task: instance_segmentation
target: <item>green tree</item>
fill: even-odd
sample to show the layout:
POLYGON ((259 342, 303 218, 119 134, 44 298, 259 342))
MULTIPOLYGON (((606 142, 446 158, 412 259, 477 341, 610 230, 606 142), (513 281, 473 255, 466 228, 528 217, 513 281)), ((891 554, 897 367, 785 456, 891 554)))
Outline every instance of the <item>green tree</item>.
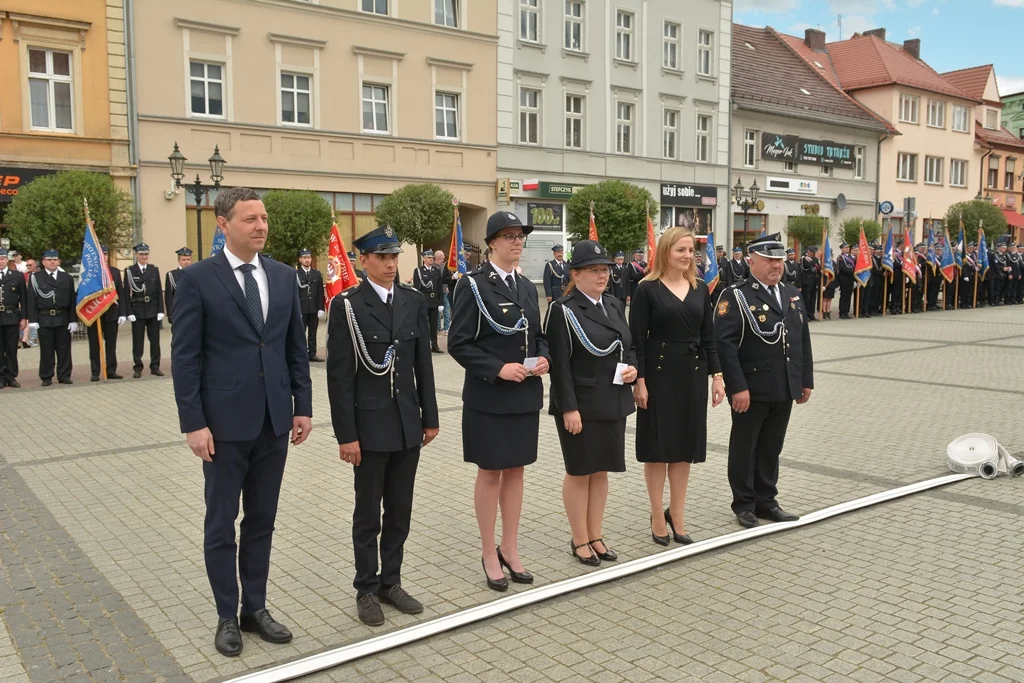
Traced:
POLYGON ((842 221, 840 231, 840 235, 844 241, 853 246, 858 244, 860 231, 861 227, 863 227, 866 238, 869 244, 881 238, 882 234, 882 226, 878 221, 871 219, 866 219, 859 217, 850 217, 842 221))
POLYGON ((436 184, 409 184, 397 190, 382 200, 376 210, 377 221, 382 225, 386 224, 393 227, 403 242, 415 245, 419 251, 425 246, 439 241, 450 235, 454 217, 453 194, 437 185, 436 184))
POLYGON ((57 248, 64 262, 70 265, 81 257, 85 228, 83 198, 88 200, 91 218, 100 241, 114 249, 131 246, 134 227, 141 223, 141 217, 134 211, 132 198, 129 193, 117 187, 108 175, 84 171, 62 171, 53 175, 41 176, 20 189, 6 212, 6 221, 12 226, 11 235, 12 245, 27 255, 39 257, 44 249, 57 248))
POLYGON ((315 192, 308 190, 272 190, 262 198, 268 215, 268 236, 263 253, 283 263, 296 264, 299 249, 308 249, 315 255, 323 255, 327 251, 332 223, 332 212, 330 204, 315 192))
POLYGON ((828 221, 823 217, 819 215, 808 214, 790 217, 787 224, 787 233, 799 242, 803 248, 812 245, 817 245, 821 248, 822 234, 829 226, 828 221))
POLYGON ((645 188, 620 180, 608 180, 583 187, 570 198, 566 206, 568 232, 574 242, 588 239, 590 203, 594 202, 595 222, 600 242, 611 254, 619 251, 630 252, 637 247, 646 244, 647 230, 647 214, 648 208, 654 224, 658 225, 659 205, 645 188))
POLYGON ((950 206, 944 218, 944 225, 949 229, 951 238, 955 241, 961 218, 963 219, 966 236, 969 241, 976 238, 977 231, 982 221, 985 234, 990 242, 996 237, 1006 234, 1008 230, 1008 225, 1005 217, 999 207, 989 202, 981 200, 971 200, 964 202, 959 202, 950 206))

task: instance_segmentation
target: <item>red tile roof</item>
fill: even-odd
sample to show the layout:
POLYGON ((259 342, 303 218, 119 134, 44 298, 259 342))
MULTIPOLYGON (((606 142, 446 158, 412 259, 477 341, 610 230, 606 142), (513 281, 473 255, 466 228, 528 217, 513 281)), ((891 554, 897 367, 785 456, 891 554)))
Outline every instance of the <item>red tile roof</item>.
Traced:
POLYGON ((981 122, 977 122, 975 128, 976 139, 985 147, 992 147, 996 146, 1011 147, 1018 149, 1024 149, 1024 140, 1019 139, 1006 129, 1002 128, 994 130, 984 128, 981 122))
POLYGON ((826 46, 840 83, 847 92, 863 89, 891 85, 901 85, 976 102, 980 101, 952 83, 946 80, 922 61, 913 57, 900 47, 873 36, 857 35, 849 40, 831 43, 826 46))
POLYGON ((993 65, 990 64, 942 73, 941 77, 967 93, 972 97, 979 100, 983 99, 989 76, 993 70, 993 65))
POLYGON ((826 52, 818 52, 807 46, 803 38, 780 33, 778 34, 787 45, 810 65, 817 69, 818 73, 824 76, 837 88, 842 88, 830 57, 826 52))

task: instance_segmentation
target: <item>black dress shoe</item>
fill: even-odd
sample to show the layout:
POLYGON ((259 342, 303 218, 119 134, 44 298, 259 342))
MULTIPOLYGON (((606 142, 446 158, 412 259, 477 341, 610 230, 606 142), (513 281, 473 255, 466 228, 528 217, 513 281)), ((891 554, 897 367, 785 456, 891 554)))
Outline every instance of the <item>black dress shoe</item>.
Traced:
POLYGON ((443 352, 440 348, 435 346, 431 349, 432 353, 442 354, 443 352))
POLYGON ((657 544, 663 546, 668 546, 670 541, 670 536, 667 534, 663 536, 659 536, 654 533, 653 528, 653 518, 651 518, 651 524, 652 528, 651 535, 653 541, 657 544))
POLYGON ((12 379, 7 381, 7 386, 13 388, 20 388, 21 386, 16 380, 12 379))
POLYGON ((164 376, 164 373, 158 368, 154 368, 156 369, 151 369, 151 374, 155 376, 164 376))
POLYGON ((97 375, 93 375, 90 377, 90 381, 93 382, 98 382, 99 380, 99 376, 97 375))
POLYGON ((275 620, 265 608, 250 615, 241 614, 240 627, 242 631, 258 633, 263 641, 280 644, 290 642, 293 636, 289 629, 275 620))
POLYGON ((411 596, 400 585, 396 585, 388 588, 382 587, 377 594, 379 601, 389 604, 405 614, 419 614, 423 612, 423 605, 411 596))
POLYGON ((496 580, 489 578, 491 577, 487 574, 486 565, 482 557, 482 565, 484 570, 488 588, 500 592, 508 591, 508 581, 503 572, 501 579, 496 580))
POLYGON ((108 380, 119 380, 124 378, 120 375, 116 373, 109 373, 107 377, 108 380))
POLYGON ((239 627, 238 619, 234 617, 224 618, 219 620, 215 637, 215 648, 223 655, 229 657, 234 657, 239 655, 243 648, 243 643, 239 627))
POLYGON ((141 378, 141 370, 135 370, 133 373, 133 378, 141 378))
POLYGON ((589 541, 591 549, 602 561, 616 561, 618 558, 617 553, 609 548, 602 538, 589 541), (595 543, 601 543, 605 548, 605 552, 598 552, 594 546, 595 543))
POLYGON ((601 560, 591 548, 591 555, 586 557, 578 554, 578 549, 585 547, 589 547, 589 543, 585 543, 577 545, 570 542, 571 550, 571 554, 582 564, 589 566, 600 566, 601 560))
POLYGON ((505 559, 499 546, 496 550, 499 562, 503 568, 508 569, 514 583, 525 584, 531 584, 535 581, 533 575, 527 571, 519 572, 514 571, 510 565, 505 559))
POLYGON ((322 358, 318 357, 318 356, 314 354, 308 357, 310 362, 314 362, 321 363, 326 361, 322 358))
POLYGON ((64 384, 69 385, 73 384, 73 379, 72 381, 69 377, 68 379, 64 379, 58 380, 60 384, 64 384))
POLYGON ((378 599, 375 594, 370 593, 357 598, 357 607, 359 619, 364 623, 370 626, 379 626, 383 624, 385 620, 382 608, 378 599))
POLYGON ((756 516, 764 519, 768 519, 777 522, 789 522, 798 520, 799 516, 787 513, 777 506, 763 510, 757 511, 756 516))
POLYGON ((759 526, 759 521, 753 512, 748 510, 747 510, 736 513, 737 521, 745 528, 753 528, 759 526))
POLYGON ((675 542, 686 545, 691 544, 695 541, 687 534, 678 534, 675 530, 671 517, 669 509, 665 509, 665 519, 675 542))
POLYGON ((52 385, 52 380, 48 379, 46 379, 41 381, 41 385, 45 387, 48 386, 52 385))

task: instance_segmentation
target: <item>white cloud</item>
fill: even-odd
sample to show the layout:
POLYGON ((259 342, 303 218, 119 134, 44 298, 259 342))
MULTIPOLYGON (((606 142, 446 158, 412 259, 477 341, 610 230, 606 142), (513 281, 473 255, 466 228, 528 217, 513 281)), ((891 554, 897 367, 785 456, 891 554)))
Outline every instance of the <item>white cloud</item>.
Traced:
POLYGON ((907 33, 910 38, 916 38, 920 36, 921 26, 912 26, 907 29, 907 33))
POLYGON ((993 6, 1000 6, 1016 8, 1024 8, 1024 0, 993 0, 993 6))
POLYGON ((885 10, 892 10, 896 9, 895 0, 830 0, 829 5, 830 12, 833 14, 840 14, 855 13, 865 15, 873 15, 885 10))
POLYGON ((1024 76, 1001 76, 997 74, 997 85, 1001 96, 1024 91, 1024 76))
POLYGON ((938 7, 934 7, 932 10, 932 14, 933 16, 937 16, 940 14, 940 10, 938 7))
POLYGON ((907 0, 907 4, 909 8, 913 9, 918 7, 928 0, 907 0))
POLYGON ((742 12, 785 13, 796 9, 799 5, 799 0, 736 0, 734 7, 734 12, 742 12))

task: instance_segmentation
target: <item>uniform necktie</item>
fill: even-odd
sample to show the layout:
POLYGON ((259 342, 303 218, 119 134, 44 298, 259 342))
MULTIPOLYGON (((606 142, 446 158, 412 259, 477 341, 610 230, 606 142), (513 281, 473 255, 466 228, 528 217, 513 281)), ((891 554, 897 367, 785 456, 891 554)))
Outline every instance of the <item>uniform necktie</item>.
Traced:
POLYGON ((393 314, 393 292, 388 292, 387 297, 385 305, 389 313, 389 314, 393 314))
POLYGON ((608 315, 607 311, 603 305, 603 301, 598 301, 596 304, 597 308, 604 314, 607 319, 608 315))
POLYGON ((513 275, 510 273, 506 276, 505 281, 510 290, 514 294, 512 295, 517 295, 517 287, 513 275))
POLYGON ((772 297, 778 304, 781 310, 781 303, 777 295, 777 286, 770 286, 768 289, 772 297))
POLYGON ((244 264, 238 267, 243 274, 245 297, 249 315, 258 333, 262 336, 265 322, 263 316, 262 305, 258 286, 252 272, 256 267, 251 264, 244 264))

